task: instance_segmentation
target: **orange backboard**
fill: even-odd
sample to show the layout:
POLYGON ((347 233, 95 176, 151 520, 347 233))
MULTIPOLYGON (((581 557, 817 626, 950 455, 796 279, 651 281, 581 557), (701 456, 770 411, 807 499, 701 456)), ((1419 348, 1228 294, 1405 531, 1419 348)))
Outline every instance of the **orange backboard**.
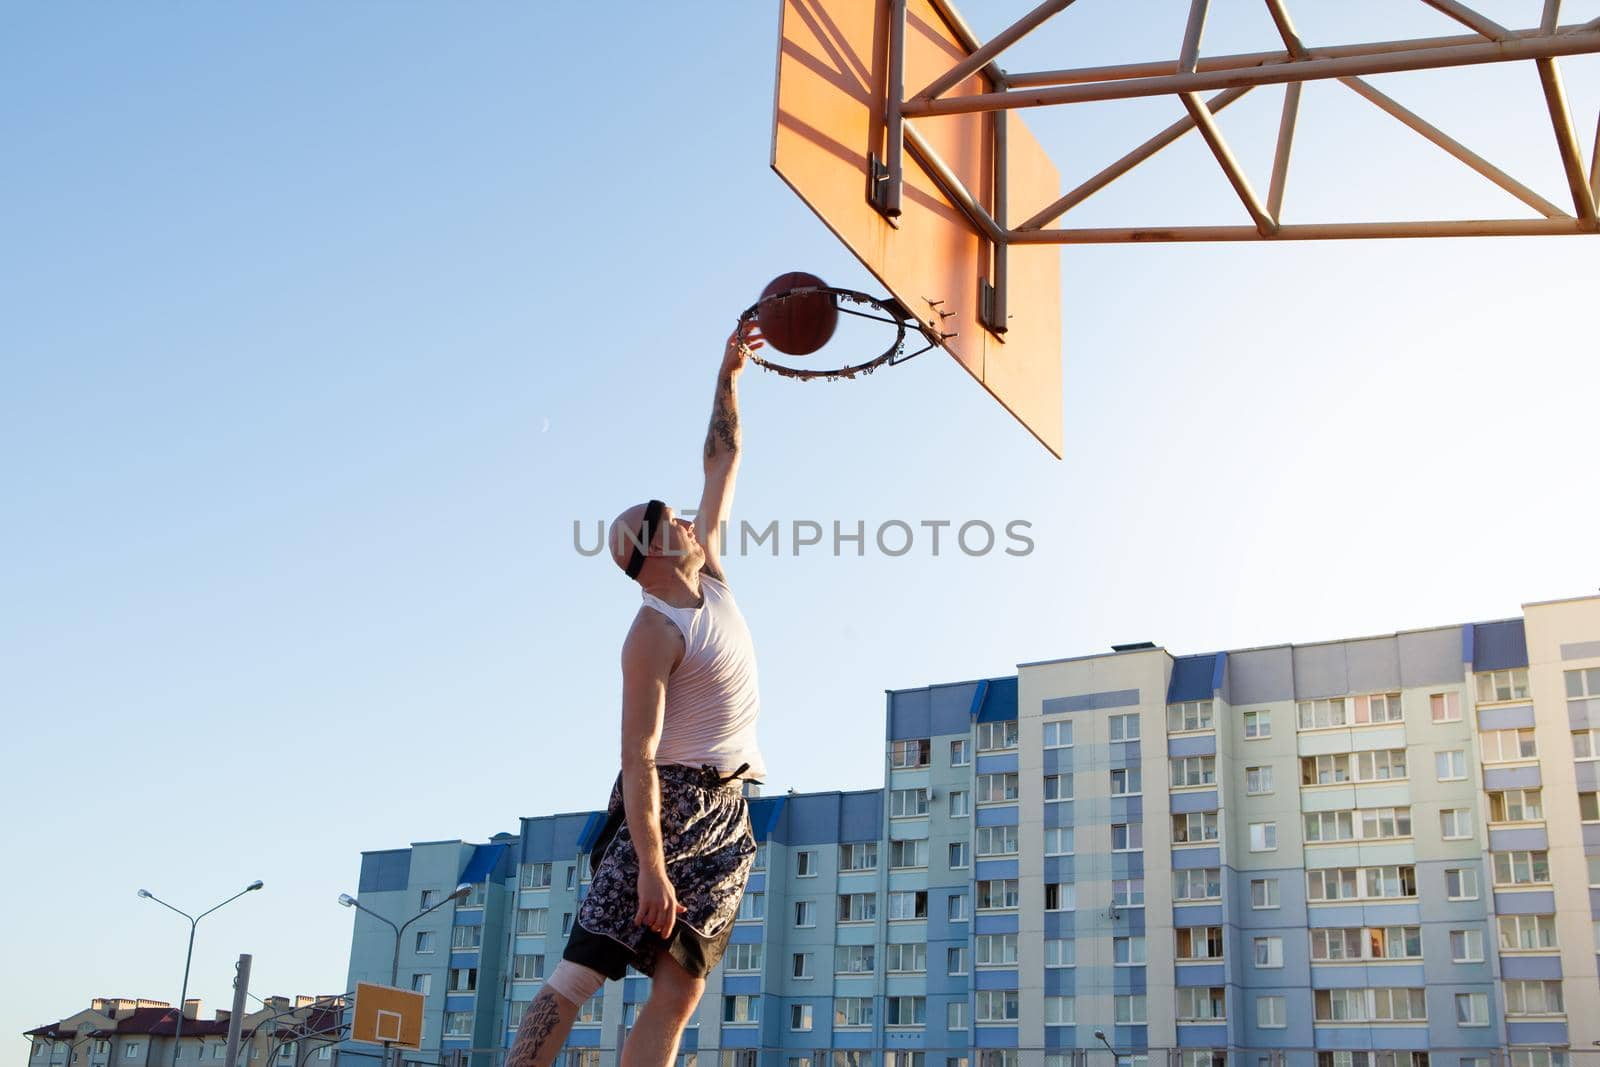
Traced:
MULTIPOLYGON (((893 223, 868 201, 872 157, 886 159, 885 113, 889 75, 889 0, 782 0, 772 162, 774 169, 927 331, 949 353, 1058 458, 1063 452, 1060 290, 1060 249, 1049 245, 1010 245, 1008 252, 1005 332, 997 333, 980 322, 980 283, 995 281, 991 246, 964 211, 950 200, 909 149, 904 154, 901 214, 893 223)), ((984 113, 906 120, 1003 229, 1011 221, 996 212, 993 117, 984 113)), ((933 0, 907 0, 902 81, 907 94, 918 91, 971 53, 933 0)), ((1025 216, 1059 196, 1059 173, 1018 116, 1006 120, 1006 199, 1012 215, 1025 216)), ((958 95, 991 91, 990 81, 979 72, 950 90, 958 95)))
POLYGON ((351 1032, 351 1041, 388 1045, 412 1049, 420 1049, 424 1002, 424 996, 420 993, 405 989, 362 982, 357 984, 351 1032))

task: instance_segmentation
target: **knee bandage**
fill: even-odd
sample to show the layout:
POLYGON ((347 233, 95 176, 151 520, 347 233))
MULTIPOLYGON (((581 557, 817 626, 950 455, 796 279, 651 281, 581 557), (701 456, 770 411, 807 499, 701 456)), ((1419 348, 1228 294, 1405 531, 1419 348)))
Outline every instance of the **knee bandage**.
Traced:
POLYGON ((575 1005, 581 1006, 601 988, 606 980, 604 975, 586 966, 562 958, 545 982, 546 986, 575 1005))

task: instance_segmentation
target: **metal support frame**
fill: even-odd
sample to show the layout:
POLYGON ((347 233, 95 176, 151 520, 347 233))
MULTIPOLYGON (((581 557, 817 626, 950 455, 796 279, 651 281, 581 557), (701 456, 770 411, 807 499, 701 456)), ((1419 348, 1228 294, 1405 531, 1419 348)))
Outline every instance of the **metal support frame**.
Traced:
POLYGON ((1263 0, 1285 46, 1283 50, 1205 57, 1200 52, 1209 0, 1191 0, 1177 60, 1021 73, 1004 72, 995 62, 1005 49, 1069 7, 1074 0, 1046 0, 983 43, 943 0, 931 0, 970 53, 912 96, 904 95, 906 0, 882 0, 889 8, 885 159, 874 158, 868 198, 892 222, 899 213, 907 151, 992 248, 993 270, 979 292, 982 324, 998 336, 1006 330, 1007 246, 1015 244, 1358 239, 1506 235, 1550 235, 1600 232, 1600 121, 1586 174, 1583 155, 1556 60, 1561 56, 1600 54, 1600 19, 1564 26, 1559 24, 1560 0, 1545 0, 1539 26, 1518 31, 1502 26, 1458 0, 1419 0, 1472 30, 1470 34, 1332 46, 1306 46, 1293 26, 1285 0, 1263 0), (1326 79, 1339 82, 1538 213, 1541 218, 1283 224, 1281 215, 1303 84, 1326 79), (1364 80, 1369 75, 1531 60, 1539 76, 1574 210, 1569 214, 1364 80), (1187 114, 1013 228, 1007 202, 1007 114, 1009 110, 1168 95, 1181 102, 1187 114), (1240 201, 1250 225, 1047 228, 1072 209, 1192 130, 1198 130, 1240 201), (1256 86, 1286 86, 1267 196, 1262 201, 1220 132, 1215 115, 1256 86), (994 194, 988 206, 967 187, 915 127, 917 118, 990 112, 994 194), (979 72, 991 83, 991 90, 963 96, 949 93, 979 72))

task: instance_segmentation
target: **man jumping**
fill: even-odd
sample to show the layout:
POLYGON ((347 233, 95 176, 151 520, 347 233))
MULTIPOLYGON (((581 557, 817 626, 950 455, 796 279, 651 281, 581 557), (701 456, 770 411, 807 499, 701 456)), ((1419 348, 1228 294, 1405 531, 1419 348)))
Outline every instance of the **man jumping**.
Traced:
POLYGON ((740 435, 735 384, 750 350, 763 346, 757 328, 747 324, 728 337, 704 449, 704 490, 692 525, 657 499, 629 508, 615 519, 608 534, 614 561, 641 586, 643 603, 623 644, 622 768, 608 798, 607 822, 591 852, 593 877, 560 961, 526 1011, 505 1067, 551 1067, 581 1007, 609 979, 622 979, 629 964, 652 978, 650 993, 621 1052, 621 1067, 668 1067, 704 991, 705 979, 726 949, 757 848, 739 778, 761 781, 767 773, 756 740, 758 701, 756 664, 750 635, 718 561, 739 461, 740 435))

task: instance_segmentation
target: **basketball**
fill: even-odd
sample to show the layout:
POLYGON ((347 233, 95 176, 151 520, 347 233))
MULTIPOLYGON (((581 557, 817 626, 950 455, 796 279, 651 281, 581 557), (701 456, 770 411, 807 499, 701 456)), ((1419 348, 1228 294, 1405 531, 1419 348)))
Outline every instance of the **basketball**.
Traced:
POLYGON ((788 272, 772 280, 762 291, 757 314, 757 321, 763 336, 775 349, 789 355, 807 355, 822 347, 833 334, 838 320, 838 311, 833 294, 826 292, 802 293, 786 297, 778 295, 797 289, 812 287, 824 287, 826 283, 816 276, 805 272, 788 272))

